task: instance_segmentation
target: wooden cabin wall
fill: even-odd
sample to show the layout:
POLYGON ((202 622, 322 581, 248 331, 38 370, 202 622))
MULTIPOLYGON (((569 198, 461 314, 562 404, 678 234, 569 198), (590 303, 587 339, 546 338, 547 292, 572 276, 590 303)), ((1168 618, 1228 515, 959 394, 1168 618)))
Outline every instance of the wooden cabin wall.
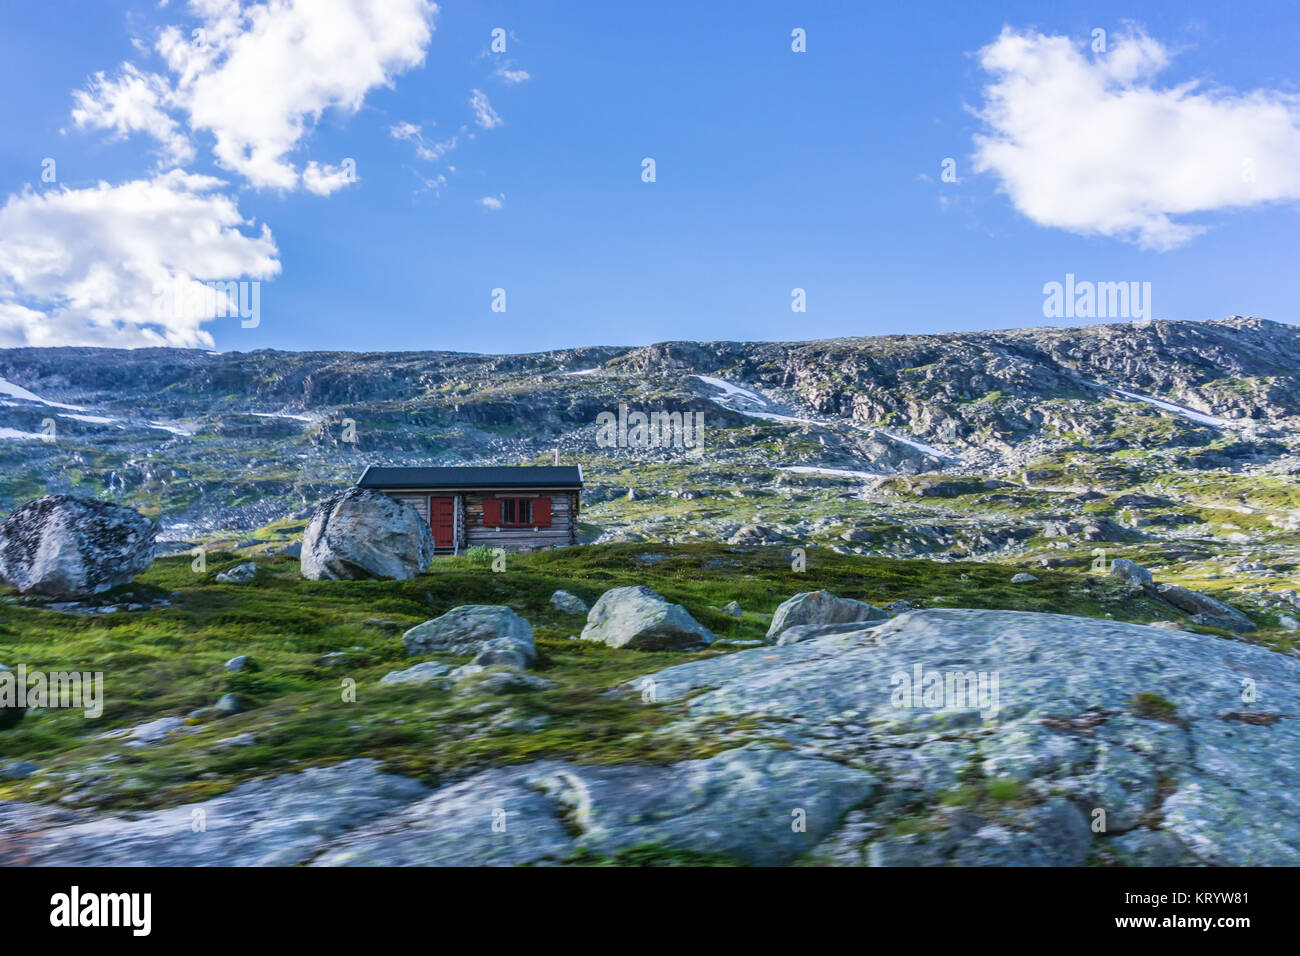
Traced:
POLYGON ((509 550, 528 550, 573 545, 577 543, 577 521, 580 505, 580 491, 528 492, 484 492, 438 489, 428 491, 392 490, 385 493, 416 508, 425 521, 429 520, 428 497, 460 495, 462 503, 462 519, 459 523, 458 550, 477 545, 492 548, 500 547, 509 550), (483 503, 484 496, 503 497, 550 497, 552 506, 551 526, 534 531, 530 528, 499 529, 483 526, 483 503))
POLYGON ((500 547, 509 550, 528 550, 576 545, 577 535, 575 504, 576 492, 558 491, 532 495, 524 494, 466 492, 463 496, 465 547, 482 546, 492 548, 500 547), (483 500, 485 496, 500 497, 549 497, 551 501, 551 526, 547 528, 499 528, 485 526, 483 522, 483 500))

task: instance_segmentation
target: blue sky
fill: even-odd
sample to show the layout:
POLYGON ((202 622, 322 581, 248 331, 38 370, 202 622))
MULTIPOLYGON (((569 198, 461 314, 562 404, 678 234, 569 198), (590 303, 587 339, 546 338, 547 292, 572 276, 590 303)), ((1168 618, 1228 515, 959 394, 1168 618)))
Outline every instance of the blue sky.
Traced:
POLYGON ((364 0, 308 4, 76 2, 5 2, 0 75, 10 93, 0 117, 0 345, 169 343, 245 351, 261 348, 520 352, 562 347, 691 339, 778 340, 1062 324, 1043 317, 1044 283, 1065 279, 1150 282, 1153 318, 1204 319, 1242 313, 1295 323, 1300 225, 1300 12, 1291 4, 875 4, 759 2, 478 2, 387 0, 375 19, 364 0), (261 282, 258 325, 245 329, 237 317, 140 318, 161 274, 261 282), (183 45, 205 28, 207 60, 166 44, 168 26, 183 45), (300 60, 295 38, 315 30, 323 53, 300 60), (807 311, 791 312, 793 288, 806 289, 807 311), (806 53, 791 50, 793 28, 806 30, 806 53), (655 159, 656 182, 642 182, 642 158, 655 159), (957 182, 941 181, 943 159, 954 158, 957 182), (507 31, 505 53, 490 50, 496 27, 507 31), (1004 144, 980 160, 980 135, 1004 144), (494 288, 505 289, 506 312, 491 311, 494 288), (55 160, 55 182, 41 181, 44 160, 55 160), (1106 50, 1093 51, 1095 29, 1106 30, 1106 50), (351 159, 356 180, 339 179, 351 159))

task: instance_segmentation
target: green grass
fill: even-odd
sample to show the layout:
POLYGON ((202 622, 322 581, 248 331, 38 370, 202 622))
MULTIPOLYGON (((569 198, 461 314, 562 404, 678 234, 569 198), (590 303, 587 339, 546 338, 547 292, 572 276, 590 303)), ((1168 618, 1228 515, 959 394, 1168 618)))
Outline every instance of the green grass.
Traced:
MULTIPOLYGON (((0 798, 64 800, 73 805, 144 808, 206 798, 250 777, 365 756, 434 784, 485 767, 552 757, 587 762, 665 762, 710 755, 762 732, 743 722, 686 720, 678 705, 645 705, 636 694, 609 694, 611 687, 673 664, 737 650, 725 642, 762 639, 775 606, 797 592, 820 589, 880 604, 903 598, 921 606, 1004 608, 1147 620, 1172 614, 1158 602, 1127 597, 1124 586, 1077 571, 1041 571, 1030 585, 1010 585, 1011 570, 1004 566, 863 557, 810 548, 805 572, 792 571, 788 551, 774 548, 739 549, 717 544, 593 546, 510 556, 502 573, 469 557, 437 559, 431 572, 407 581, 310 582, 299 577, 296 559, 259 558, 266 572, 252 585, 218 585, 215 575, 243 560, 232 554, 209 553, 205 573, 195 573, 188 554, 160 559, 136 581, 104 596, 105 603, 170 599, 170 607, 102 615, 73 615, 15 602, 0 603, 0 662, 41 670, 103 671, 105 678, 105 713, 96 721, 69 710, 37 711, 0 736, 0 760, 30 760, 48 771, 25 780, 0 782, 0 798), (463 604, 507 604, 533 623, 539 674, 556 683, 551 689, 494 697, 378 682, 382 675, 410 664, 400 640, 403 630, 463 604), (585 621, 552 609, 549 596, 561 587, 592 603, 609 587, 644 583, 685 608, 721 640, 714 648, 695 652, 639 652, 572 640, 585 621), (98 735, 165 716, 185 717, 230 692, 239 695, 245 710, 236 716, 192 718, 190 730, 137 750, 98 735), (227 674, 223 663, 238 654, 252 657, 256 668, 227 674), (255 741, 248 747, 219 742, 247 732, 255 741), (733 599, 744 609, 738 620, 719 609, 733 599), (347 682, 355 682, 356 702, 344 700, 347 682)), ((444 657, 453 666, 468 659, 444 657)))

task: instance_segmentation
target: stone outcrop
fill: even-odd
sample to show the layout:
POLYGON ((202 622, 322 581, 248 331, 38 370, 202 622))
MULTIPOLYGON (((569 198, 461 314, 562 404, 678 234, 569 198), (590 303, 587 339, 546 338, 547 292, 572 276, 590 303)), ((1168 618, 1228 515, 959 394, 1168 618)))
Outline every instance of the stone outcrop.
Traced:
POLYGON ((1224 603, 1201 593, 1173 585, 1160 585, 1157 590, 1161 597, 1190 615, 1195 623, 1236 632, 1249 632, 1256 629, 1256 625, 1249 617, 1224 603))
POLYGON ((476 655, 473 663, 483 666, 500 665, 522 667, 531 666, 535 659, 532 626, 508 607, 488 605, 464 605, 408 630, 403 637, 403 644, 409 656, 439 653, 476 655))
POLYGON ((840 598, 825 590, 799 593, 781 604, 774 613, 767 635, 769 641, 776 641, 786 629, 803 625, 826 625, 879 620, 887 618, 887 612, 869 603, 847 598, 840 598))
POLYGON ((0 578, 21 592, 53 597, 72 598, 91 596, 127 582, 150 566, 154 558, 157 523, 131 509, 104 502, 65 495, 53 495, 32 500, 10 514, 0 526, 0 578))
POLYGON ((412 506, 374 490, 352 487, 324 501, 315 511, 304 533, 300 558, 301 574, 311 580, 380 579, 406 579, 427 570, 434 554, 434 541, 429 525, 412 506))
POLYGON ((809 756, 854 761, 886 782, 887 796, 862 810, 820 848, 840 862, 888 864, 1067 865, 1106 861, 1127 864, 1300 865, 1300 828, 1289 787, 1300 751, 1300 660, 1264 648, 1208 635, 1053 614, 957 609, 912 611, 862 633, 847 633, 677 665, 650 676, 658 703, 679 701, 698 718, 740 717, 756 720, 809 756), (909 686, 918 670, 937 673, 945 697, 928 701, 909 686), (971 678, 976 692, 959 708, 946 683, 958 674, 971 678), (906 812, 924 837, 890 837, 887 829, 906 812), (1269 689, 1257 704, 1242 703, 1242 679, 1269 689), (1097 810, 1104 811, 1104 832, 1092 832, 1097 810))
POLYGON ((711 644, 714 638, 711 632, 699 623, 680 605, 672 603, 645 586, 617 587, 605 592, 592 608, 581 636, 585 640, 600 641, 610 646, 641 650, 667 650, 692 648, 711 644))

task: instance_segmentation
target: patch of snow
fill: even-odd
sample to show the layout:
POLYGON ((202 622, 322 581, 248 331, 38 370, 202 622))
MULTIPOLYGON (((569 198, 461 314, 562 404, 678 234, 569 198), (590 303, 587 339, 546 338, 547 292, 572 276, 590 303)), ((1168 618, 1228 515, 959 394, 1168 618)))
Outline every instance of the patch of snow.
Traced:
POLYGON ((865 479, 874 479, 882 476, 878 473, 845 469, 841 469, 813 466, 781 466, 778 470, 801 474, 812 474, 836 477, 847 477, 865 479))
POLYGON ((316 421, 312 417, 304 415, 299 415, 284 413, 252 412, 252 416, 271 418, 292 420, 310 423, 316 421))
POLYGON ((59 417, 70 419, 93 424, 117 424, 119 420, 107 417, 90 415, 84 415, 65 413, 59 413, 59 417))
POLYGON ((757 412, 740 409, 732 409, 740 414, 748 417, 772 421, 794 424, 810 425, 829 428, 829 424, 816 420, 796 417, 774 413, 757 412))
POLYGON ((67 409, 75 411, 84 411, 85 409, 78 406, 48 401, 21 387, 0 378, 0 394, 3 394, 52 407, 67 409))
POLYGON ((564 372, 561 374, 568 376, 583 376, 595 374, 599 372, 600 368, 588 368, 590 369, 577 370, 564 372))
POLYGON ((754 403, 761 406, 767 405, 769 403, 756 393, 718 378, 704 375, 693 375, 695 377, 708 384, 723 390, 725 398, 737 397, 754 403))
POLYGON ((164 423, 151 421, 149 424, 152 426, 182 437, 193 437, 194 430, 187 430, 183 427, 164 423))
POLYGON ((1196 422, 1214 427, 1223 428, 1233 427, 1234 423, 1229 420, 1209 415, 1160 399, 1097 383, 1089 383, 1119 394, 1130 399, 1146 403, 1165 411, 1196 422))
POLYGON ((23 432, 15 429, 4 427, 0 427, 0 440, 26 440, 30 439, 41 440, 45 440, 46 436, 38 433, 23 432))
POLYGON ((912 447, 932 456, 940 458, 952 458, 953 456, 933 446, 886 431, 882 429, 876 429, 877 433, 885 437, 912 447))

